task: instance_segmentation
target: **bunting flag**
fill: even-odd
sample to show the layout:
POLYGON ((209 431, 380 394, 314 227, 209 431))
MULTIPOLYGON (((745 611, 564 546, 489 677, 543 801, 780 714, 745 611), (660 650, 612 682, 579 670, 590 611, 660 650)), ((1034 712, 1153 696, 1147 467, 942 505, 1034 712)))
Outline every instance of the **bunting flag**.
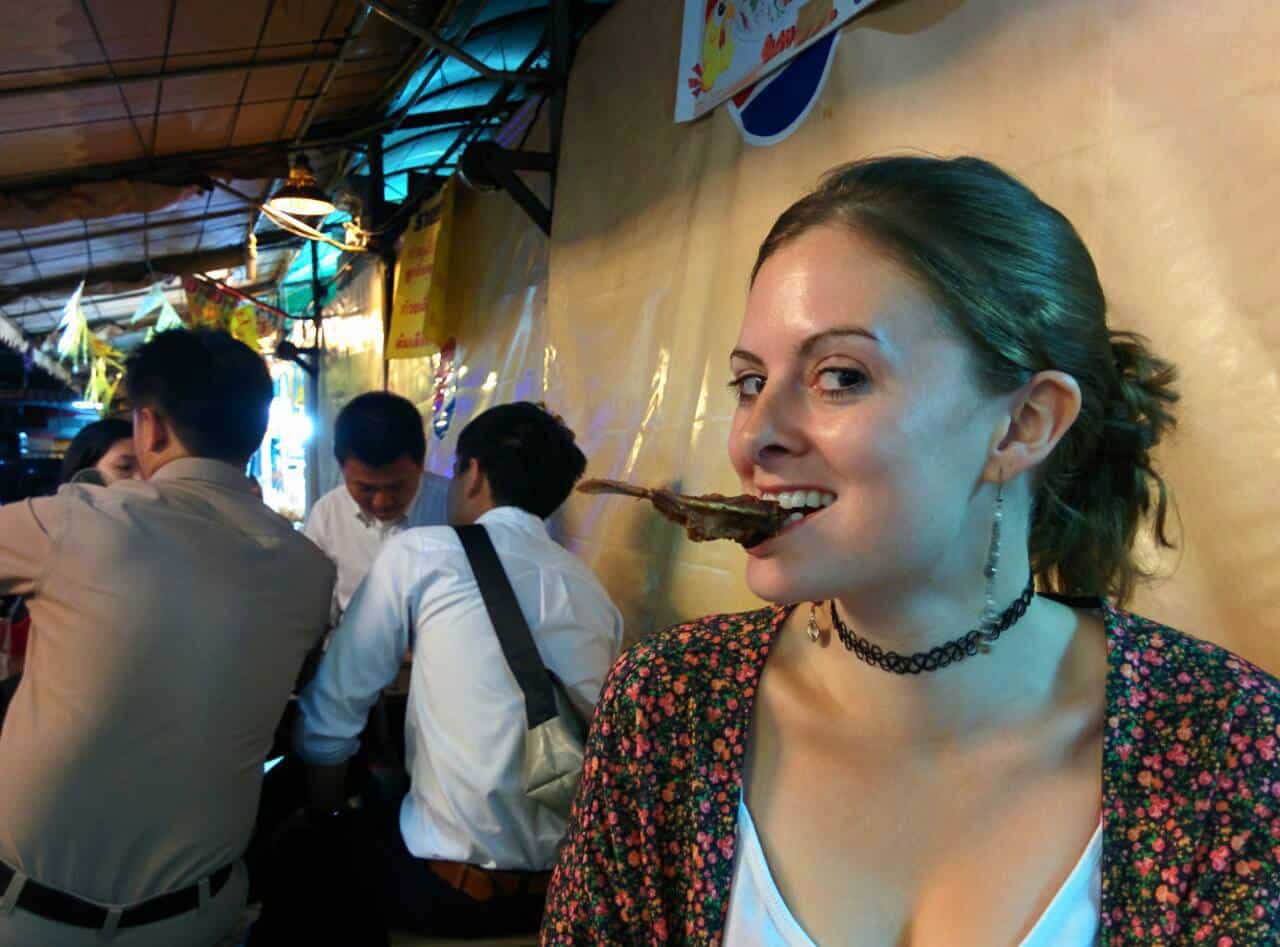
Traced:
POLYGON ((233 312, 240 303, 228 294, 221 292, 216 286, 187 276, 183 281, 183 287, 186 293, 188 316, 193 326, 229 331, 233 312))
POLYGON ((89 375, 83 399, 104 407, 110 404, 124 375, 124 356, 90 330, 82 304, 84 285, 82 281, 66 302, 59 325, 55 348, 62 361, 70 360, 77 372, 88 365, 89 375))
POLYGON ((81 302, 84 285, 83 280, 66 302, 58 327, 59 332, 56 345, 56 350, 61 361, 70 360, 76 370, 89 363, 91 356, 91 334, 81 302))
POLYGON ((256 352, 261 352, 261 347, 259 333, 259 321, 255 306, 245 304, 238 307, 232 311, 229 322, 228 331, 233 337, 244 343, 256 352))
POLYGON ((131 318, 131 324, 135 324, 159 309, 159 314, 153 329, 148 331, 148 339, 156 332, 161 332, 179 328, 185 328, 185 324, 177 311, 170 301, 162 286, 158 283, 152 286, 131 318))
POLYGON ((105 408, 111 405, 124 375, 124 356, 108 343, 91 334, 89 341, 92 358, 89 377, 84 394, 84 400, 97 404, 105 408))
POLYGON ((221 290, 217 285, 187 277, 182 283, 187 296, 189 318, 194 326, 219 329, 227 332, 259 353, 263 350, 264 339, 269 344, 279 329, 278 316, 221 290))

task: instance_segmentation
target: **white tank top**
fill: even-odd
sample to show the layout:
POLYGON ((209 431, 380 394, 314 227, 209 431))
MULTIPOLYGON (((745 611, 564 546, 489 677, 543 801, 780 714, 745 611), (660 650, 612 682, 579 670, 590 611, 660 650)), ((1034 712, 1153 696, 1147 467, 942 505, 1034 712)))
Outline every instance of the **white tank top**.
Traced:
MULTIPOLYGON (((738 808, 738 854, 735 865, 724 938, 724 947, 818 947, 791 914, 773 880, 744 797, 738 808)), ((1100 927, 1102 826, 1100 822, 1084 852, 1064 883, 1019 947, 1093 947, 1100 927)))

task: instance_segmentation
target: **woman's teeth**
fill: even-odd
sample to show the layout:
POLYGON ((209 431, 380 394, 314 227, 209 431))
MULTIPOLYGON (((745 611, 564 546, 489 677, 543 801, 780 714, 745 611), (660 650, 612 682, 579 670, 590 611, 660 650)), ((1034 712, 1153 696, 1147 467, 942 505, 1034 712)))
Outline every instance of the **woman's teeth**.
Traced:
POLYGON ((788 519, 789 523, 797 522, 809 513, 830 506, 836 499, 834 494, 816 490, 798 490, 775 493, 763 493, 761 498, 769 501, 776 502, 785 509, 797 510, 788 519))

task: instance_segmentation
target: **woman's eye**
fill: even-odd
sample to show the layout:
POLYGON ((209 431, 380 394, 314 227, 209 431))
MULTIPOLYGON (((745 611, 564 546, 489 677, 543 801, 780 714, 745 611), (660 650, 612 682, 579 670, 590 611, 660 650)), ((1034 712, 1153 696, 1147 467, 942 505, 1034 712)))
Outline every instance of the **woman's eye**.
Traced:
POLYGON ((758 375, 743 375, 730 381, 729 386, 736 394, 739 401, 748 400, 759 395, 764 386, 764 378, 758 375))
POLYGON ((818 375, 817 386, 819 390, 825 393, 840 393, 854 391, 864 387, 869 380, 865 372, 857 368, 845 367, 823 369, 818 375))

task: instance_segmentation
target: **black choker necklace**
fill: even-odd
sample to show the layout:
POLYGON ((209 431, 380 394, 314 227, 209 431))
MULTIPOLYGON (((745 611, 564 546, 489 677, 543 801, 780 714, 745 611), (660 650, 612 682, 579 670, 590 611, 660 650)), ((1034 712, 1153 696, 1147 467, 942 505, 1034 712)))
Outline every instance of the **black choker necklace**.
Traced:
MULTIPOLYGON (((1025 613, 1035 593, 1033 575, 1020 596, 1005 609, 991 626, 972 630, 960 637, 923 652, 905 655, 892 651, 886 652, 877 645, 858 636, 847 627, 839 617, 834 599, 830 604, 832 622, 842 644, 863 662, 896 674, 914 674, 935 671, 979 653, 986 653, 1001 634, 1016 623, 1025 613)), ((810 638, 816 638, 815 605, 810 618, 810 638)))

